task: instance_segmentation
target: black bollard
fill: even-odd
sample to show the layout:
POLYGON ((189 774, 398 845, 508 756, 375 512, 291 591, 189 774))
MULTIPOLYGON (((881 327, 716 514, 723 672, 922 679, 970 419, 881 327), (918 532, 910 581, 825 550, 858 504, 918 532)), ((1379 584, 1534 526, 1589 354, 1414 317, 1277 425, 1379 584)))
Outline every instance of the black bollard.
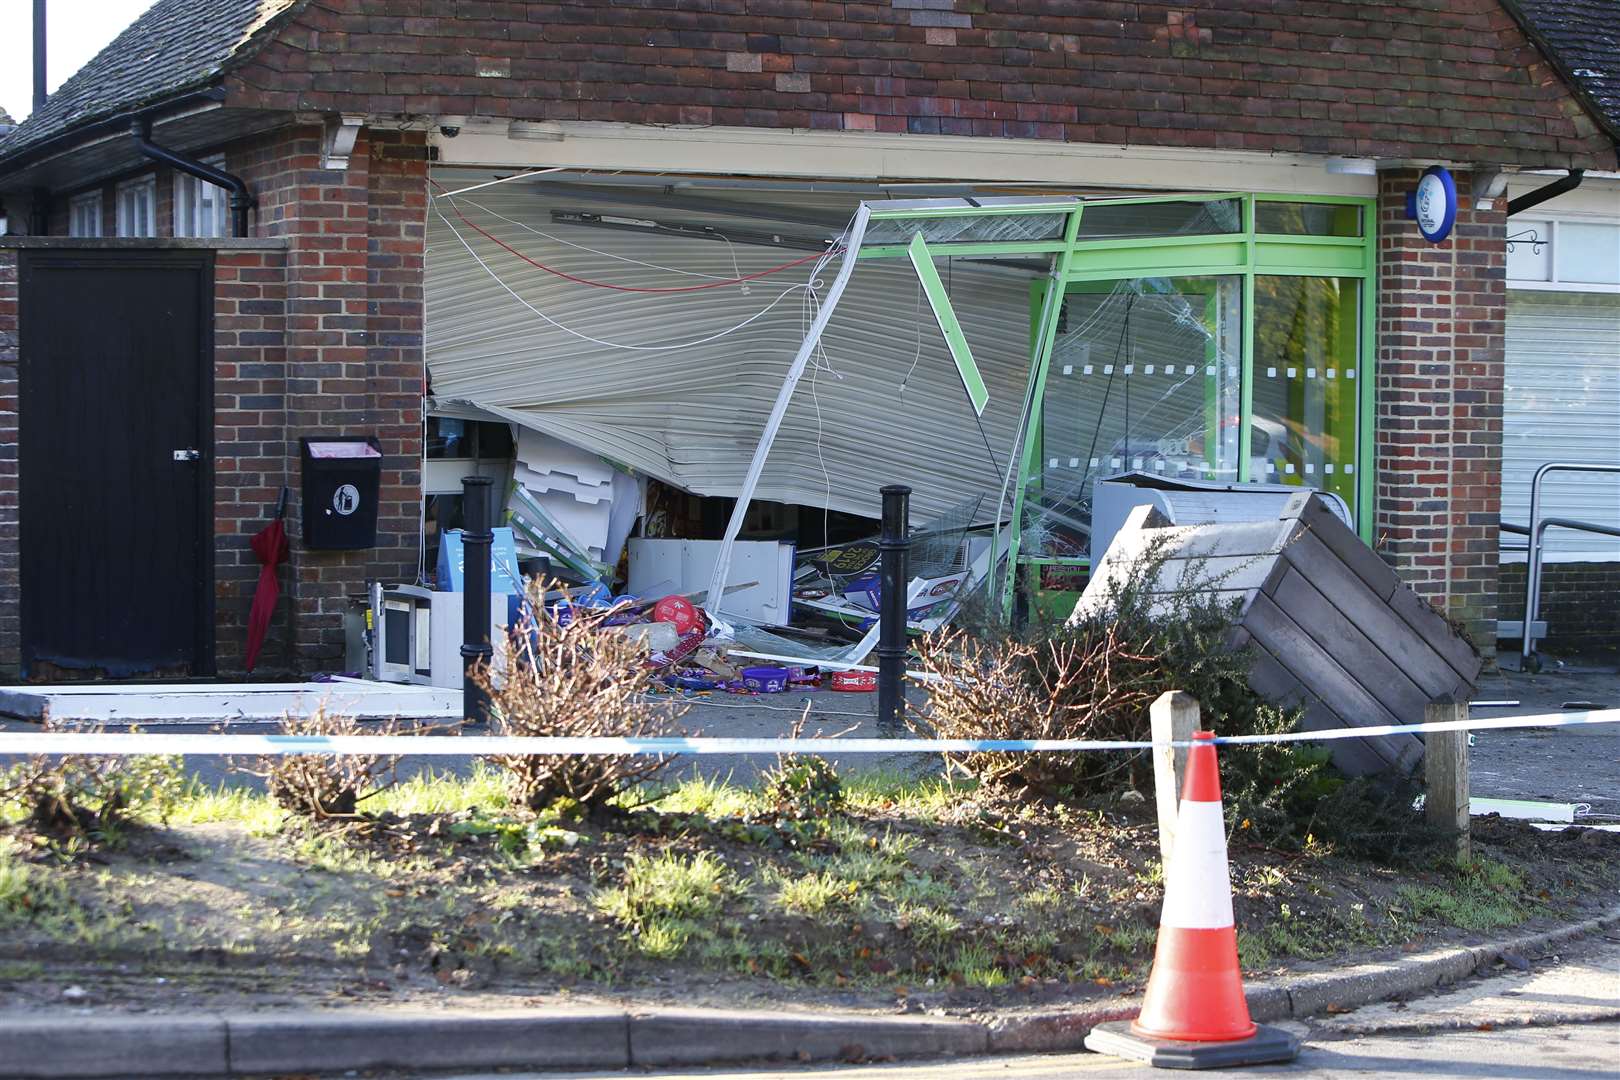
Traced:
POLYGON ((901 728, 900 718, 904 703, 903 690, 904 666, 907 653, 907 601, 909 536, 908 521, 910 488, 901 484, 882 487, 882 527, 878 545, 881 556, 880 630, 878 647, 878 729, 881 736, 898 736, 901 728))
POLYGON ((464 633, 461 651, 464 667, 463 705, 465 722, 482 722, 488 719, 488 695, 471 679, 471 673, 479 664, 487 665, 494 654, 489 635, 491 612, 492 510, 491 506, 492 480, 486 477, 469 476, 463 478, 464 633))

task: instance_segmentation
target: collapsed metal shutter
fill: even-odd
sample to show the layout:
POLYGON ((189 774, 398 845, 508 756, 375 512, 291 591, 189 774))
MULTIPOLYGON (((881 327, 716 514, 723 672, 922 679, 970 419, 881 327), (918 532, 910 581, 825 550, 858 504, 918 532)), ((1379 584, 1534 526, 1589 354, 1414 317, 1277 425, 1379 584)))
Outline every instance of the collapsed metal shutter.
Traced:
MULTIPOLYGON (((1620 463, 1620 295, 1511 289, 1508 295, 1505 377, 1502 520, 1519 524, 1528 524, 1531 479, 1538 465, 1551 461, 1620 463)), ((1553 473, 1543 485, 1544 514, 1620 526, 1620 476, 1553 473)), ((1556 529, 1548 531, 1547 556, 1550 561, 1620 561, 1620 541, 1607 537, 1556 529)), ((1523 549, 1523 537, 1504 537, 1504 550, 1523 549)))
MULTIPOLYGON (((426 293, 426 348, 435 399, 449 407, 463 401, 701 495, 734 495, 815 307, 802 285, 812 276, 810 263, 737 286, 682 293, 626 292, 583 285, 535 268, 469 228, 441 198, 429 215, 426 293), (680 349, 646 351, 670 343, 695 343, 680 349)), ((1030 344, 1030 267, 994 267, 958 259, 939 265, 991 396, 978 421, 911 269, 907 264, 861 264, 833 319, 814 367, 801 383, 768 460, 755 497, 877 516, 881 485, 900 482, 913 486, 913 516, 926 517, 988 492, 978 518, 992 517, 1025 392, 1030 344)), ((667 288, 750 274, 806 254, 805 249, 687 238, 633 228, 585 228, 553 220, 553 211, 584 211, 628 221, 658 218, 723 230, 804 234, 814 230, 772 211, 847 221, 857 202, 795 192, 778 194, 775 206, 758 192, 725 193, 743 207, 758 207, 758 218, 572 199, 537 185, 512 184, 480 191, 460 202, 467 219, 534 260, 572 275, 631 288, 667 288)), ((835 266, 817 275, 825 287, 835 266)))

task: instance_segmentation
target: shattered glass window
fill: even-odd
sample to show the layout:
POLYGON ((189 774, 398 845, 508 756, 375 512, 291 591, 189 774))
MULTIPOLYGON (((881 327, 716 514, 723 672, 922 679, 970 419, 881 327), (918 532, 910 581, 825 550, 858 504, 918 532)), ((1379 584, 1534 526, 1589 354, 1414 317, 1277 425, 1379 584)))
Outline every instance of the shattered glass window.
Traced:
POLYGON ((927 243, 995 243, 1057 240, 1062 239, 1067 213, 1011 214, 944 217, 927 217, 875 220, 868 225, 864 243, 873 245, 908 243, 918 231, 927 243))
POLYGON ((1039 471, 1028 480, 1020 552, 1029 557, 1084 558, 1089 554, 1092 496, 1097 480, 1134 471, 1170 478, 1235 480, 1237 476, 1242 340, 1242 278, 1237 276, 1196 278, 1145 278, 1071 285, 1066 297, 1042 401, 1039 471))

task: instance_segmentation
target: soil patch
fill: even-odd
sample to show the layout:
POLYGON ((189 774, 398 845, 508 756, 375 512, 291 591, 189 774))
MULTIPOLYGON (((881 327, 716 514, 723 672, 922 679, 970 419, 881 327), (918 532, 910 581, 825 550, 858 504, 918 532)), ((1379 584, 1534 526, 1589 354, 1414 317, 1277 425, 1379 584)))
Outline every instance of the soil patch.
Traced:
MULTIPOLYGON (((259 831, 231 821, 134 830, 122 849, 62 855, 8 837, 0 864, 0 1010, 154 1011, 391 1003, 605 1001, 746 1007, 768 1005, 958 1013, 1086 1001, 1138 990, 1148 971, 1163 888, 1151 809, 1136 801, 1091 808, 1046 807, 1005 814, 940 786, 864 796, 842 811, 802 821, 749 805, 747 793, 699 782, 647 809, 586 823, 467 808, 259 831)), ((1448 941, 1477 942, 1505 927, 1566 922, 1610 908, 1620 887, 1620 836, 1588 830, 1543 833, 1519 822, 1475 820, 1476 865, 1464 871, 1440 862, 1391 867, 1321 852, 1279 853, 1232 839, 1233 889, 1243 963, 1250 976, 1398 954, 1448 941)))

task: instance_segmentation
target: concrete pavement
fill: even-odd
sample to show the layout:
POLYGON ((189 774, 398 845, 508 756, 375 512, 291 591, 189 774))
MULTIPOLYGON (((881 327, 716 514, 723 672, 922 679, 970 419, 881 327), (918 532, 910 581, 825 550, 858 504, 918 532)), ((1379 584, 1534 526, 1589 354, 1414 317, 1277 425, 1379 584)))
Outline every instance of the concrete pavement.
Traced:
MULTIPOLYGON (((1591 1023, 1542 1028, 1455 1032, 1434 1035, 1380 1034, 1331 1041, 1304 1029, 1308 1043, 1294 1064, 1219 1070, 1219 1077, 1253 1080, 1284 1076, 1304 1080, 1332 1080, 1348 1076, 1466 1078, 1470 1080, 1597 1080, 1615 1077, 1620 1056, 1620 1023, 1591 1023)), ((1086 1053, 916 1063, 838 1067, 769 1068, 762 1070, 691 1070, 634 1074, 641 1080, 1010 1080, 1065 1080, 1070 1077, 1103 1080, 1141 1080, 1164 1072, 1086 1053)), ((603 1073, 462 1074, 440 1080, 603 1080, 603 1073)))

